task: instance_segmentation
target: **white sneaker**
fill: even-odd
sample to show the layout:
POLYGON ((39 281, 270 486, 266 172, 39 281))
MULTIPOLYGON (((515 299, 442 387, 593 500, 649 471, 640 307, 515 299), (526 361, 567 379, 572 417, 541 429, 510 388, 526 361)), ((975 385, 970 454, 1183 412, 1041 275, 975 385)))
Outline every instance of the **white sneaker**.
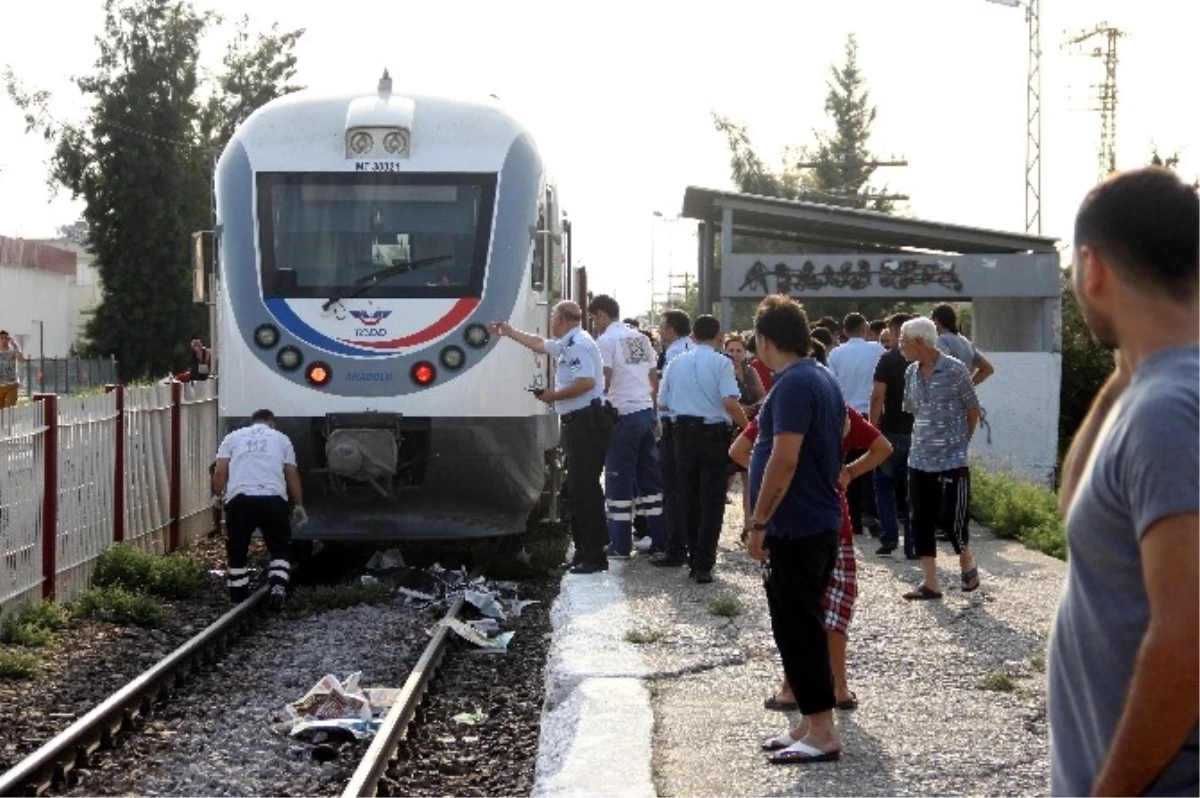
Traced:
POLYGON ((633 542, 634 549, 642 552, 649 551, 653 546, 651 539, 648 535, 633 542))

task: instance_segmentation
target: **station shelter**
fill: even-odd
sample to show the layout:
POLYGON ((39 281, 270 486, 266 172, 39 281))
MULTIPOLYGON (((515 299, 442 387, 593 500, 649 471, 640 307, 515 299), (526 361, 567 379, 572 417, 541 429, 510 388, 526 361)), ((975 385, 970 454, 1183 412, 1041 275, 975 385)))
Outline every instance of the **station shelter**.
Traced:
POLYGON ((995 374, 977 389, 987 420, 972 440, 971 456, 996 467, 1010 469, 1041 484, 1052 485, 1056 463, 1061 367, 1061 270, 1058 243, 1054 238, 950 224, 831 205, 691 187, 685 193, 681 217, 699 221, 698 281, 700 308, 717 313, 726 331, 732 326, 735 303, 756 302, 771 293, 785 293, 802 302, 814 300, 892 299, 904 303, 938 302, 971 303, 971 339, 995 367, 995 374), (781 249, 804 254, 776 254, 781 249))

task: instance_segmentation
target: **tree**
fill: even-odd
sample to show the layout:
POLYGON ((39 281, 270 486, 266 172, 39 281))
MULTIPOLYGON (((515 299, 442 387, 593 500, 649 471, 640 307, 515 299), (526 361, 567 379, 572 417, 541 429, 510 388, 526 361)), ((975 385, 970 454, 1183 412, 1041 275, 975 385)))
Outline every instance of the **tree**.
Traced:
POLYGON ((731 175, 740 192, 790 199, 809 199, 824 203, 889 212, 893 209, 892 202, 868 185, 876 169, 876 159, 868 149, 871 127, 878 111, 870 102, 865 79, 857 63, 858 49, 854 34, 846 42, 844 65, 831 67, 824 109, 833 125, 832 133, 814 132, 815 144, 785 149, 782 169, 772 170, 755 151, 745 126, 714 112, 713 125, 726 139, 730 154, 731 175))
POLYGON ((253 106, 294 87, 279 85, 295 74, 291 50, 302 31, 259 37, 257 49, 250 46, 244 21, 225 61, 226 69, 206 104, 201 103, 197 60, 202 34, 220 18, 196 12, 189 0, 106 0, 104 33, 96 38, 100 54, 92 73, 75 81, 80 91, 92 99, 92 111, 80 127, 60 123, 50 111, 50 95, 44 91, 25 91, 9 69, 5 76, 10 97, 24 110, 29 131, 38 130, 54 145, 49 178, 52 186, 63 186, 85 202, 87 241, 103 283, 102 302, 86 325, 86 354, 117 357, 122 380, 168 373, 186 363, 189 341, 207 325, 203 309, 192 303, 188 249, 191 232, 211 226, 211 158, 253 106))

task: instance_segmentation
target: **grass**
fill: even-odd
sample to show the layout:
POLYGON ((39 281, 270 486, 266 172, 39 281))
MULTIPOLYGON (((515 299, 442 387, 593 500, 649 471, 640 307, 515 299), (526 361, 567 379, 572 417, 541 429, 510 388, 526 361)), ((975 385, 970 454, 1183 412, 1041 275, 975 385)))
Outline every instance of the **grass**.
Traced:
POLYGON ((377 604, 389 602, 394 596, 394 591, 388 584, 376 583, 366 585, 359 583, 347 583, 340 585, 305 586, 297 587, 289 596, 287 604, 290 611, 297 612, 313 611, 318 612, 345 608, 362 604, 377 604))
POLYGON ((1001 537, 1015 539, 1027 546, 1061 560, 1067 559, 1065 528, 1057 510, 1058 495, 1046 487, 1031 483, 1008 471, 992 470, 974 463, 971 472, 971 514, 981 523, 991 528, 1001 537))
POLYGON ((1013 675, 1004 669, 995 669, 990 671, 982 677, 978 684, 980 689, 998 692, 1005 692, 1009 693, 1017 691, 1018 687, 1017 681, 1013 675))
POLYGON ((119 587, 134 593, 146 593, 169 599, 185 599, 194 596, 203 588, 208 579, 205 567, 188 552, 175 552, 166 556, 157 555, 130 543, 121 543, 107 549, 99 557, 92 581, 94 586, 102 588, 119 587))
POLYGON ((660 629, 633 629, 626 632, 623 638, 628 642, 635 645, 642 645, 654 643, 661 641, 665 635, 660 629))
POLYGON ((1046 667, 1046 661, 1044 657, 1040 656, 1031 657, 1030 664, 1032 669, 1040 673, 1045 673, 1046 667))
POLYGON ((75 613, 80 617, 109 622, 124 625, 134 625, 146 627, 159 627, 165 623, 166 617, 161 601, 157 598, 147 594, 128 590, 121 585, 105 587, 95 587, 84 593, 77 601, 74 606, 75 613))
POLYGON ((709 603, 709 610, 711 614, 727 618, 734 618, 741 614, 742 610, 742 606, 736 597, 729 596, 718 596, 709 603))
POLYGON ((66 626, 68 615, 65 608, 55 602, 44 602, 24 606, 8 618, 0 629, 0 642, 29 647, 41 647, 51 645, 57 638, 57 633, 66 626))
POLYGON ((8 649, 0 649, 0 678, 15 679, 29 678, 35 674, 40 666, 40 662, 36 656, 23 651, 8 649))

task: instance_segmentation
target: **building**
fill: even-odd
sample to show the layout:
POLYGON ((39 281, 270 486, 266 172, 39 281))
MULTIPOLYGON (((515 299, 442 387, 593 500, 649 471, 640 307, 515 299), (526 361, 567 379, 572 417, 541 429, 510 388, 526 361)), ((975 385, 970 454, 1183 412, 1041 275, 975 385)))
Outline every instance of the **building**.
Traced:
POLYGON ((66 357, 76 337, 77 321, 72 314, 72 292, 77 282, 78 257, 76 252, 43 242, 0 236, 0 327, 9 331, 26 354, 31 356, 66 357))

